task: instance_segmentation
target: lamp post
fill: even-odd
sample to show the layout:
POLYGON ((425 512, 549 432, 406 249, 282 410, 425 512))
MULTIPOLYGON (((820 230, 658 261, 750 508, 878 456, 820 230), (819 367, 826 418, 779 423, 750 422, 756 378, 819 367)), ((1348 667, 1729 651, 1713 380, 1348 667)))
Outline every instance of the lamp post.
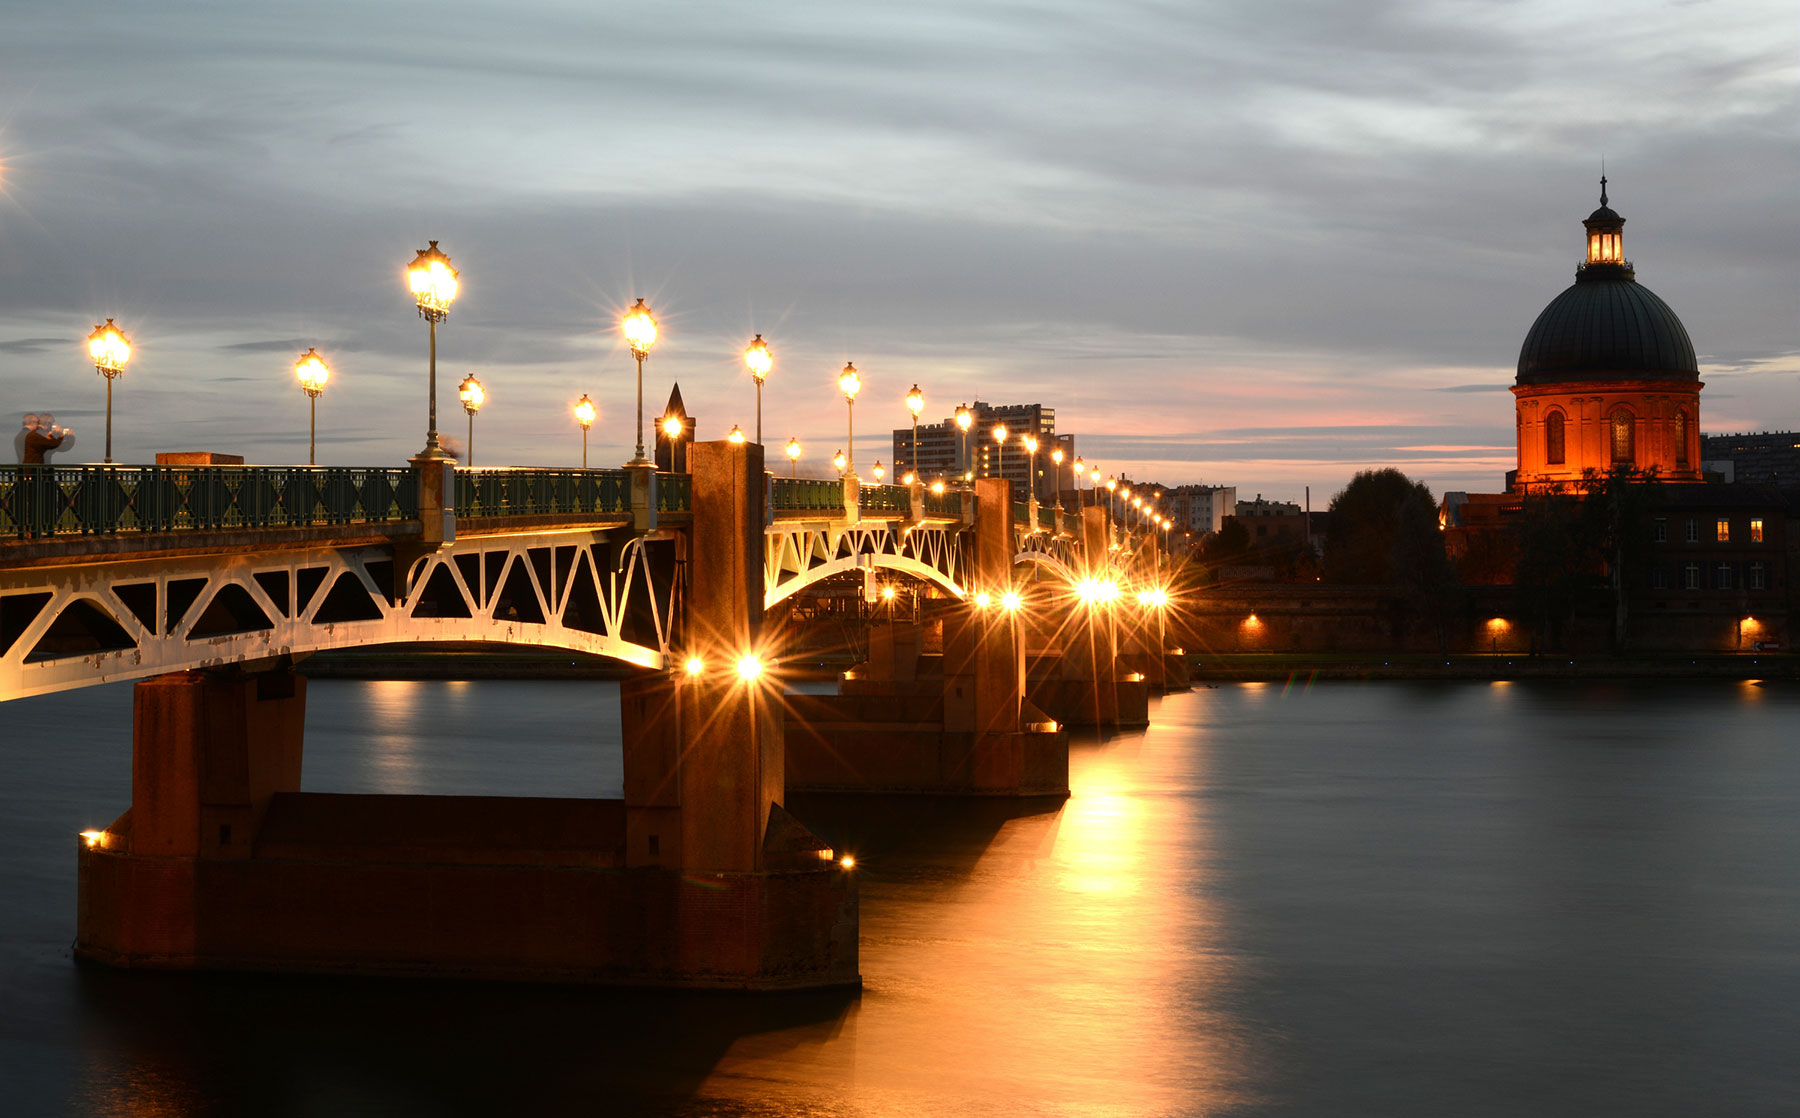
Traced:
POLYGON ((796 437, 792 437, 786 447, 786 453, 790 457, 791 469, 790 478, 797 478, 797 462, 802 452, 802 448, 796 437))
POLYGON ((746 437, 739 426, 735 424, 727 436, 727 441, 731 443, 740 445, 746 442, 746 437))
POLYGON ((772 361, 769 348, 758 332, 744 352, 745 362, 756 384, 756 441, 760 446, 762 442, 761 415, 761 392, 765 380, 772 367, 772 361))
POLYGON ((860 389, 860 378, 853 364, 847 363, 840 375, 839 384, 847 403, 847 425, 848 437, 847 442, 848 454, 846 471, 848 476, 854 476, 853 406, 855 397, 860 389))
POLYGON ((1054 447, 1050 454, 1054 469, 1054 509, 1059 515, 1059 522, 1061 513, 1060 494, 1060 471, 1065 455, 1060 445, 1054 447))
POLYGON ((437 324, 447 318, 448 308, 458 292, 458 272, 451 266, 450 259, 438 249, 438 242, 431 239, 427 249, 419 250, 408 268, 409 287, 415 299, 419 315, 429 323, 428 433, 425 448, 420 457, 427 459, 441 459, 445 457, 439 445, 439 437, 436 425, 435 390, 436 334, 437 324))
POLYGON ((885 469, 881 462, 877 460, 873 468, 873 472, 875 479, 877 485, 882 485, 885 474, 885 469))
POLYGON ((582 467, 585 471, 588 467, 587 442, 588 431, 595 419, 597 414, 596 407, 585 392, 574 407, 574 413, 582 429, 582 467))
POLYGON ((1111 522, 1113 518, 1114 502, 1114 495, 1118 485, 1116 478, 1109 474, 1105 481, 1105 485, 1108 491, 1108 521, 1111 522))
POLYGON ((1022 437, 1021 442, 1028 454, 1028 483, 1027 500, 1031 502, 1037 502, 1039 487, 1036 480, 1035 465, 1035 453, 1038 446, 1038 440, 1034 434, 1027 433, 1022 437))
POLYGON ((130 356, 130 343, 126 336, 116 327, 112 318, 108 318, 105 324, 97 326, 88 338, 89 350, 97 372, 106 379, 106 428, 104 462, 111 464, 112 401, 113 381, 121 375, 130 356))
POLYGON ((459 398, 468 416, 468 440, 466 448, 467 465, 473 467, 473 420, 477 411, 482 407, 485 401, 485 392, 482 384, 471 372, 459 386, 459 398))
POLYGON ((675 414, 666 414, 660 421, 662 432, 668 438, 671 450, 670 459, 670 473, 682 472, 681 467, 682 463, 679 454, 680 438, 685 433, 682 418, 675 414))
POLYGON ((1083 459, 1078 456, 1073 465, 1073 471, 1077 495, 1077 510, 1083 508, 1082 483, 1086 469, 1083 459))
POLYGON ((912 448, 910 467, 915 474, 918 469, 919 440, 918 435, 918 421, 924 407, 924 398, 920 388, 915 382, 906 398, 906 403, 912 417, 912 448))
MULTIPOLYGON (((973 415, 967 405, 959 405, 955 414, 955 421, 960 430, 958 447, 960 463, 965 466, 965 473, 973 473, 967 468, 972 464, 968 462, 969 455, 967 443, 967 437, 973 422, 973 415)), ((970 479, 965 475, 965 481, 970 479)))
POLYGON ((1003 468, 1004 464, 1004 444, 1008 434, 1008 430, 1004 423, 996 423, 992 429, 992 435, 997 445, 995 476, 1004 478, 1003 468))
POLYGON ((637 414, 636 423, 636 454, 626 467, 643 467, 653 465, 644 454, 642 365, 657 337, 657 323, 641 296, 625 316, 622 323, 624 335, 636 361, 637 414))
POLYGON ((329 368, 312 346, 300 357, 295 367, 296 374, 301 388, 309 399, 310 408, 309 429, 309 466, 316 464, 315 454, 316 432, 316 401, 326 386, 329 376, 329 368))
POLYGON ((846 470, 847 460, 844 450, 840 449, 833 457, 833 463, 839 474, 840 478, 844 476, 846 470))

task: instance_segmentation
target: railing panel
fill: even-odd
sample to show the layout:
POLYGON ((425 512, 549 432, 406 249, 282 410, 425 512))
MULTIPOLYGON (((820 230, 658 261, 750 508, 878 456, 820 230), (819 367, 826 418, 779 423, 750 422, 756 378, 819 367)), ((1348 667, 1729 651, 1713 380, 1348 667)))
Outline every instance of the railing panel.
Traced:
POLYGON ((942 493, 935 493, 927 488, 924 499, 924 509, 927 516, 943 518, 959 518, 962 513, 962 491, 948 489, 942 493))
POLYGON ((692 475, 684 473, 659 473, 657 481, 657 507, 659 512, 689 512, 692 508, 692 475))
POLYGON ((844 506, 843 483, 834 479, 800 479, 775 476, 772 480, 772 498, 774 510, 778 512, 841 512, 844 506))
POLYGON ((517 468, 457 468, 455 472, 454 506, 457 516, 471 518, 621 514, 629 512, 629 474, 621 469, 593 470, 517 468))
POLYGON ((384 523, 418 518, 416 474, 409 468, 183 466, 0 466, 0 535, 15 538, 170 531, 302 527, 317 524, 384 523))
POLYGON ((861 510, 865 512, 899 512, 904 513, 910 511, 910 492, 907 486, 893 485, 862 486, 859 500, 861 510))

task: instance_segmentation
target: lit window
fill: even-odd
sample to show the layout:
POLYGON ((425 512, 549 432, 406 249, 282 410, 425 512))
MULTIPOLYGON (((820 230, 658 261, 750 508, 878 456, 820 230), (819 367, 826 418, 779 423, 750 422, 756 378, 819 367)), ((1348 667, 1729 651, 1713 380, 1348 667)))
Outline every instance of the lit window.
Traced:
POLYGON ((1764 542, 1764 535, 1763 520, 1759 518, 1750 520, 1750 541, 1754 543, 1760 543, 1764 542))
POLYGON ((1686 521, 1685 530, 1685 542, 1692 543, 1697 543, 1699 540, 1699 532, 1697 520, 1691 518, 1686 521))
POLYGON ((1667 522, 1666 518, 1656 518, 1654 522, 1654 540, 1658 543, 1666 543, 1668 538, 1667 522))
POLYGON ((1731 564, 1722 563, 1717 565, 1715 575, 1715 588, 1721 590, 1732 590, 1733 576, 1731 564))
POLYGON ((1766 588, 1764 564, 1760 562, 1750 563, 1749 572, 1748 588, 1752 590, 1762 590, 1766 588))
POLYGON ((1562 412, 1551 412, 1546 421, 1546 441, 1547 447, 1546 460, 1548 464, 1563 464, 1565 460, 1565 420, 1562 412))
POLYGON ((1683 589, 1694 590, 1699 588, 1699 579, 1700 575, 1699 566, 1694 563, 1688 563, 1683 570, 1683 589))
POLYGON ((1675 457, 1677 466, 1685 467, 1689 464, 1687 427, 1687 418, 1684 412, 1677 411, 1674 417, 1674 427, 1675 457))
POLYGON ((1719 518, 1716 522, 1717 542, 1729 542, 1730 536, 1729 520, 1726 518, 1719 518))
POLYGON ((1622 410, 1614 413, 1611 423, 1612 462, 1627 464, 1634 462, 1634 417, 1628 412, 1622 410))

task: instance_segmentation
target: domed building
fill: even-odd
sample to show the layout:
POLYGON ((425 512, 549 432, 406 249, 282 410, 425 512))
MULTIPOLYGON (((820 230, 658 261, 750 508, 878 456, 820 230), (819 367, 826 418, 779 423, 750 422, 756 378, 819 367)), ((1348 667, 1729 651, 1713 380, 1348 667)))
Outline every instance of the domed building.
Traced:
POLYGON ((1623 217, 1610 208, 1603 176, 1599 208, 1585 220, 1586 256, 1572 284, 1547 305, 1532 326, 1521 349, 1513 392, 1516 399, 1517 469, 1509 479, 1509 489, 1530 491, 1574 487, 1588 471, 1603 474, 1623 466, 1670 481, 1699 481, 1699 376, 1694 349, 1682 322, 1664 301, 1637 281, 1634 268, 1622 252, 1623 217))

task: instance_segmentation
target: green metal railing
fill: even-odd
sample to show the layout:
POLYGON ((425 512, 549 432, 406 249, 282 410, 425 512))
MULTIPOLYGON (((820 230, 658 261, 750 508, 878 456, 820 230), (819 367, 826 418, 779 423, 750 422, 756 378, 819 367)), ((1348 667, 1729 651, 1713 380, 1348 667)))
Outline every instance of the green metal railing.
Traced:
POLYGON ((775 512, 813 511, 840 514, 844 506, 842 481, 834 480, 784 478, 772 477, 772 504, 775 512))
POLYGON ((457 517, 494 517, 569 514, 629 514, 631 481, 628 471, 621 469, 590 470, 521 468, 458 468, 455 472, 456 484, 454 506, 457 517))
POLYGON ((692 512, 692 475, 685 473, 658 473, 656 488, 658 512, 668 513, 679 512, 692 512))
POLYGON ((886 512, 910 513, 910 488, 899 485, 861 486, 859 500, 860 511, 869 513, 886 512))
POLYGON ((926 516, 941 518, 960 518, 962 514, 962 491, 948 488, 944 493, 935 493, 927 488, 924 498, 924 511, 926 516))
POLYGON ((140 532, 388 523, 418 518, 416 474, 409 468, 188 466, 95 466, 0 466, 0 538, 26 538, 140 532))
POLYGON ((1031 526, 1029 505, 1025 502, 1014 501, 1013 506, 1013 520, 1016 525, 1023 526, 1031 526))

